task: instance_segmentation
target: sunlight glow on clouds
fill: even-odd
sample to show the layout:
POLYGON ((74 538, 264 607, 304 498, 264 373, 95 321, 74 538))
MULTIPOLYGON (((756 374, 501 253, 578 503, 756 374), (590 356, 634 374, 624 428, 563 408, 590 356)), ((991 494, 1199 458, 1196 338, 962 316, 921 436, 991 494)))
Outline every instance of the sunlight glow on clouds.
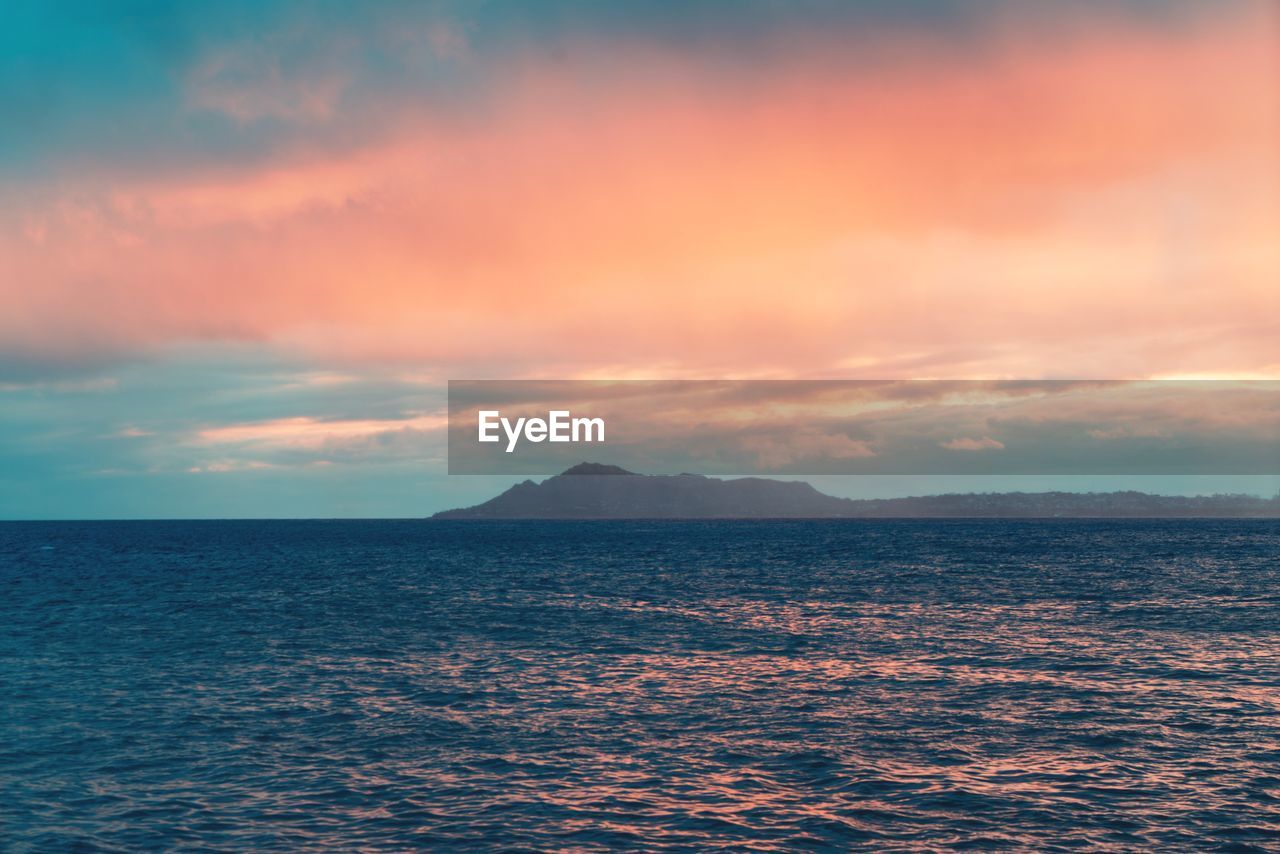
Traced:
POLYGON ((361 439, 399 431, 441 431, 447 426, 447 416, 437 414, 385 420, 321 420, 309 417, 294 417, 254 423, 243 423, 203 428, 196 433, 195 442, 204 445, 246 444, 273 447, 317 449, 354 439, 361 439))
POLYGON ((963 451, 975 451, 998 450, 1004 449, 1005 445, 1000 441, 987 436, 979 438, 963 437, 939 443, 940 447, 950 450, 963 451))
MULTIPOLYGON (((378 135, 340 150, 289 147, 244 163, 196 164, 179 172, 113 171, 110 162, 72 166, 72 180, 13 197, 1 215, 14 225, 0 247, 10 273, 0 285, 4 347, 31 358, 80 359, 150 352, 181 341, 264 341, 324 364, 431 363, 510 374, 578 375, 608 364, 670 362, 674 370, 838 374, 854 363, 871 376, 1140 376, 1193 369, 1227 374, 1276 371, 1280 127, 1273 94, 1277 39, 1272 6, 1232 4, 1191 24, 1152 27, 1081 8, 1051 45, 1011 11, 992 18, 988 41, 966 52, 940 49, 937 34, 890 32, 869 57, 849 58, 837 39, 805 31, 761 68, 746 68, 660 44, 623 41, 604 57, 586 42, 554 60, 524 47, 490 60, 492 84, 476 107, 451 112, 410 100, 393 103, 378 135)), ((333 126, 340 99, 323 80, 343 51, 289 79, 293 94, 273 95, 280 71, 232 72, 271 63, 254 45, 227 48, 179 82, 200 92, 206 78, 231 77, 276 106, 228 101, 221 108, 241 122, 275 119, 333 126)))
MULTIPOLYGON (((73 8, 16 0, 0 45, 0 343, 0 475, 23 508, 54 478, 149 476, 214 473, 261 482, 295 472, 335 480, 374 465, 409 495, 419 470, 442 459, 439 394, 446 377, 1280 378, 1280 7, 1270 1, 852 0, 846 3, 689 0, 676 6, 566 0, 347 4, 236 1, 146 5, 125 16, 117 4, 86 2, 73 8)), ((929 441, 988 459, 1001 438, 975 423, 929 441)), ((1133 440, 1152 425, 1096 423, 1080 415, 1094 441, 1133 440)), ((832 455, 876 454, 862 439, 809 438, 832 455)), ((758 455, 797 453, 759 437, 758 455)))

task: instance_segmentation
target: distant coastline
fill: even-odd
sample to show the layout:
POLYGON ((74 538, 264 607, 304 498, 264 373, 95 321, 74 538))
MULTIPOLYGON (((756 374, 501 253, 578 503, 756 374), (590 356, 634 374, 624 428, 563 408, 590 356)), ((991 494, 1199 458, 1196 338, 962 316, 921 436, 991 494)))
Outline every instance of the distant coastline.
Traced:
POLYGON ((1246 495, 1163 496, 1134 491, 1099 493, 1046 492, 969 493, 882 499, 851 499, 825 495, 806 482, 745 478, 726 480, 691 474, 669 475, 644 475, 597 463, 582 463, 539 483, 529 479, 478 505, 435 513, 433 519, 620 519, 939 518, 1280 518, 1280 496, 1268 499, 1246 495))

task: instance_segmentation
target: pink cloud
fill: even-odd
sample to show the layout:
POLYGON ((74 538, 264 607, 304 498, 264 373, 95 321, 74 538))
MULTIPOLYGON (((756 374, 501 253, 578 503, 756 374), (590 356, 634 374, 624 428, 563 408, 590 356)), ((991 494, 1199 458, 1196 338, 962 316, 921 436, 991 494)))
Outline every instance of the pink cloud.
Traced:
POLYGON ((203 428, 195 433, 193 440, 197 445, 252 445, 270 448, 316 449, 332 444, 365 439, 373 436, 404 431, 442 431, 447 425, 446 415, 426 414, 399 419, 364 419, 324 420, 307 417, 295 417, 203 428))
POLYGON ((940 447, 949 450, 973 452, 977 451, 1000 450, 1005 449, 1005 444, 988 436, 977 438, 964 437, 938 443, 940 447))
POLYGON ((862 459, 876 456, 875 451, 868 442, 837 433, 825 433, 817 430, 800 428, 785 436, 753 436, 739 441, 740 447, 754 457, 757 467, 765 471, 785 468, 808 458, 840 460, 862 459))
MULTIPOLYGON (((49 360, 144 353, 191 341, 264 342, 321 363, 434 363, 470 373, 572 376, 644 366, 663 375, 806 376, 1144 376, 1191 371, 1280 376, 1279 118, 1274 106, 1275 14, 1260 5, 1256 16, 1161 33, 1082 27, 1055 49, 1016 38, 967 65, 940 56, 899 65, 885 61, 857 73, 820 48, 767 74, 732 82, 692 60, 636 47, 607 82, 582 79, 553 63, 517 58, 485 109, 460 117, 405 113, 381 139, 345 153, 292 150, 263 165, 159 178, 88 173, 0 210, 0 338, 8 351, 49 360)), ((201 104, 253 118, 281 113, 326 116, 342 82, 316 78, 314 92, 221 90, 216 69, 193 83, 201 104)))

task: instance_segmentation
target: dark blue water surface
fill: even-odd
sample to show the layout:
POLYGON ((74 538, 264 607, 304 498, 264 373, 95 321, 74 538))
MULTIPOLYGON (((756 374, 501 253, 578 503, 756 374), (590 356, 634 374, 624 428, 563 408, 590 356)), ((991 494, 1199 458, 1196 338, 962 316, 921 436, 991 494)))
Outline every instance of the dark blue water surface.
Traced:
POLYGON ((893 521, 633 523, 327 522, 2 523, 0 531, 0 849, 167 849, 656 848, 1108 848, 1116 850, 1262 850, 1280 848, 1280 525, 1272 521, 893 521))

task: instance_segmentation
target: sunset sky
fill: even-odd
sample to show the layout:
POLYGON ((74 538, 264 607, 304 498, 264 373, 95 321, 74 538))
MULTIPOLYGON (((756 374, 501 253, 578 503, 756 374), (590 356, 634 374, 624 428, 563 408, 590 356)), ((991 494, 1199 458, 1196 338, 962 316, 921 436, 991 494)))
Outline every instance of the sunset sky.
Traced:
MULTIPOLYGON (((448 378, 1280 379, 1280 4, 1265 0, 912 0, 613 3, 566 0, 414 3, 16 3, 6 3, 0 45, 0 518, 130 516, 410 516, 483 499, 512 479, 444 475, 444 390, 448 378)), ((837 494, 897 494, 969 487, 922 477, 815 483, 837 494)), ((1152 483, 1150 489, 1275 491, 1275 477, 1152 483)), ((1037 485, 1095 487, 1107 482, 1058 478, 1037 485)), ((1007 477, 980 488, 1029 488, 1007 477)))

